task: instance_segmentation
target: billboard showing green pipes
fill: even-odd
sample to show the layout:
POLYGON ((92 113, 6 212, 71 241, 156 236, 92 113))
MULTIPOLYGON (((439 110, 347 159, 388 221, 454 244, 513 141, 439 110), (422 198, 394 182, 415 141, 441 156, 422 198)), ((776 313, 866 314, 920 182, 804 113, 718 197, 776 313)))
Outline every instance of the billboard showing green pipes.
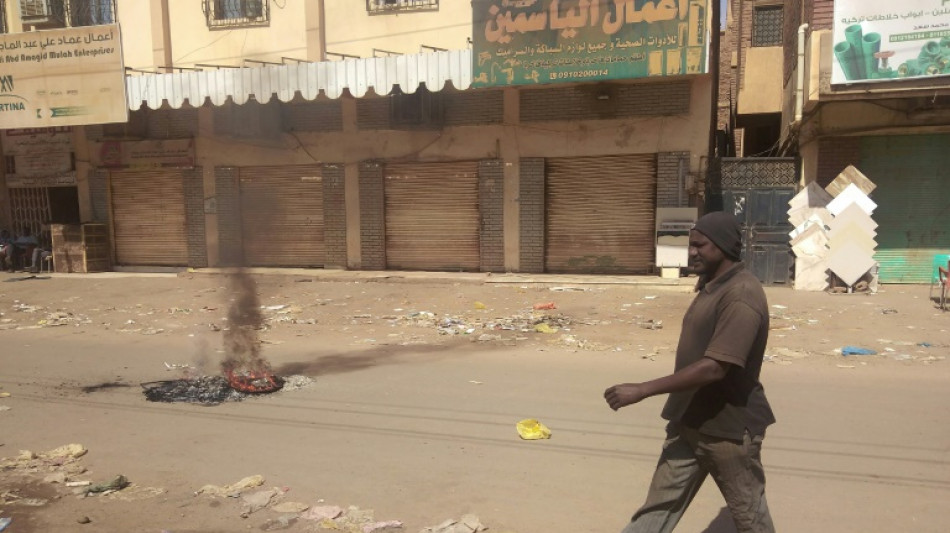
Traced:
POLYGON ((473 87, 592 81, 657 76, 677 76, 706 73, 709 8, 709 0, 473 0, 473 87))
POLYGON ((844 84, 858 82, 874 82, 950 75, 950 0, 836 0, 834 8, 834 56, 832 78, 832 84, 844 84))

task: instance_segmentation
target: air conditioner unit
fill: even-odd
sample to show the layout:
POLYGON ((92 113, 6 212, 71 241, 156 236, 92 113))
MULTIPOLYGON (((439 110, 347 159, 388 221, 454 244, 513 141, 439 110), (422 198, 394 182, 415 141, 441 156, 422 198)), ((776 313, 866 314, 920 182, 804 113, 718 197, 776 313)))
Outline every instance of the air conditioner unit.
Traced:
POLYGON ((20 5, 21 18, 24 24, 28 26, 33 26, 39 29, 45 29, 65 26, 65 0, 21 0, 20 5))
POLYGON ((40 18, 45 19, 49 17, 50 13, 49 7, 46 0, 21 0, 20 4, 21 8, 21 18, 26 19, 33 19, 40 18))

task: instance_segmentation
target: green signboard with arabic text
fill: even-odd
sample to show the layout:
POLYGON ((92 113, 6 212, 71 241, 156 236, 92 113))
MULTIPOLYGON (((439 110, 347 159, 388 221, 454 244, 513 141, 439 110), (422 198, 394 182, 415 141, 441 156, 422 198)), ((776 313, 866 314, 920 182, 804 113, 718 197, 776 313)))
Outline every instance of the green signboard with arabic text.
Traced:
POLYGON ((473 0, 473 87, 589 81, 698 74, 706 73, 709 5, 707 0, 473 0))

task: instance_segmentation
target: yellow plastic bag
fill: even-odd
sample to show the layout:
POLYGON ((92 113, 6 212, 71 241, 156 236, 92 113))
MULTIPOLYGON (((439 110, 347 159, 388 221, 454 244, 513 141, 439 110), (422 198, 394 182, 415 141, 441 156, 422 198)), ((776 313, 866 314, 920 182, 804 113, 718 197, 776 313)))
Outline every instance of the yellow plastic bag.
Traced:
POLYGON ((540 323, 535 326, 535 331, 540 333, 549 334, 555 333, 559 330, 552 327, 546 323, 540 323))
POLYGON ((530 440, 549 439, 551 436, 551 430, 536 419, 525 419, 518 422, 516 426, 519 436, 525 440, 530 440))

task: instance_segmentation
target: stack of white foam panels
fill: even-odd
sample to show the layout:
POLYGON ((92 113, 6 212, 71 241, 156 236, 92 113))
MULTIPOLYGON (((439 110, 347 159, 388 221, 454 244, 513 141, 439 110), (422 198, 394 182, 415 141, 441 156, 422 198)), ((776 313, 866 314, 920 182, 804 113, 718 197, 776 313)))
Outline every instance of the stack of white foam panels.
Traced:
POLYGON ((829 238, 827 227, 833 218, 827 208, 833 197, 816 183, 812 182, 789 201, 789 221, 795 228, 790 234, 790 245, 796 257, 794 286, 796 290, 823 291, 828 287, 827 262, 829 238))
POLYGON ((829 211, 834 217, 828 225, 829 242, 828 267, 849 289, 860 279, 871 271, 870 285, 873 290, 877 284, 875 253, 877 223, 871 218, 877 205, 868 197, 877 186, 853 166, 849 166, 825 189, 834 198, 827 206, 829 211))
POLYGON ((849 289, 877 265, 874 256, 877 244, 875 240, 877 224, 872 220, 872 215, 877 206, 865 193, 852 183, 847 186, 827 207, 834 216, 829 225, 829 240, 828 267, 849 289))

